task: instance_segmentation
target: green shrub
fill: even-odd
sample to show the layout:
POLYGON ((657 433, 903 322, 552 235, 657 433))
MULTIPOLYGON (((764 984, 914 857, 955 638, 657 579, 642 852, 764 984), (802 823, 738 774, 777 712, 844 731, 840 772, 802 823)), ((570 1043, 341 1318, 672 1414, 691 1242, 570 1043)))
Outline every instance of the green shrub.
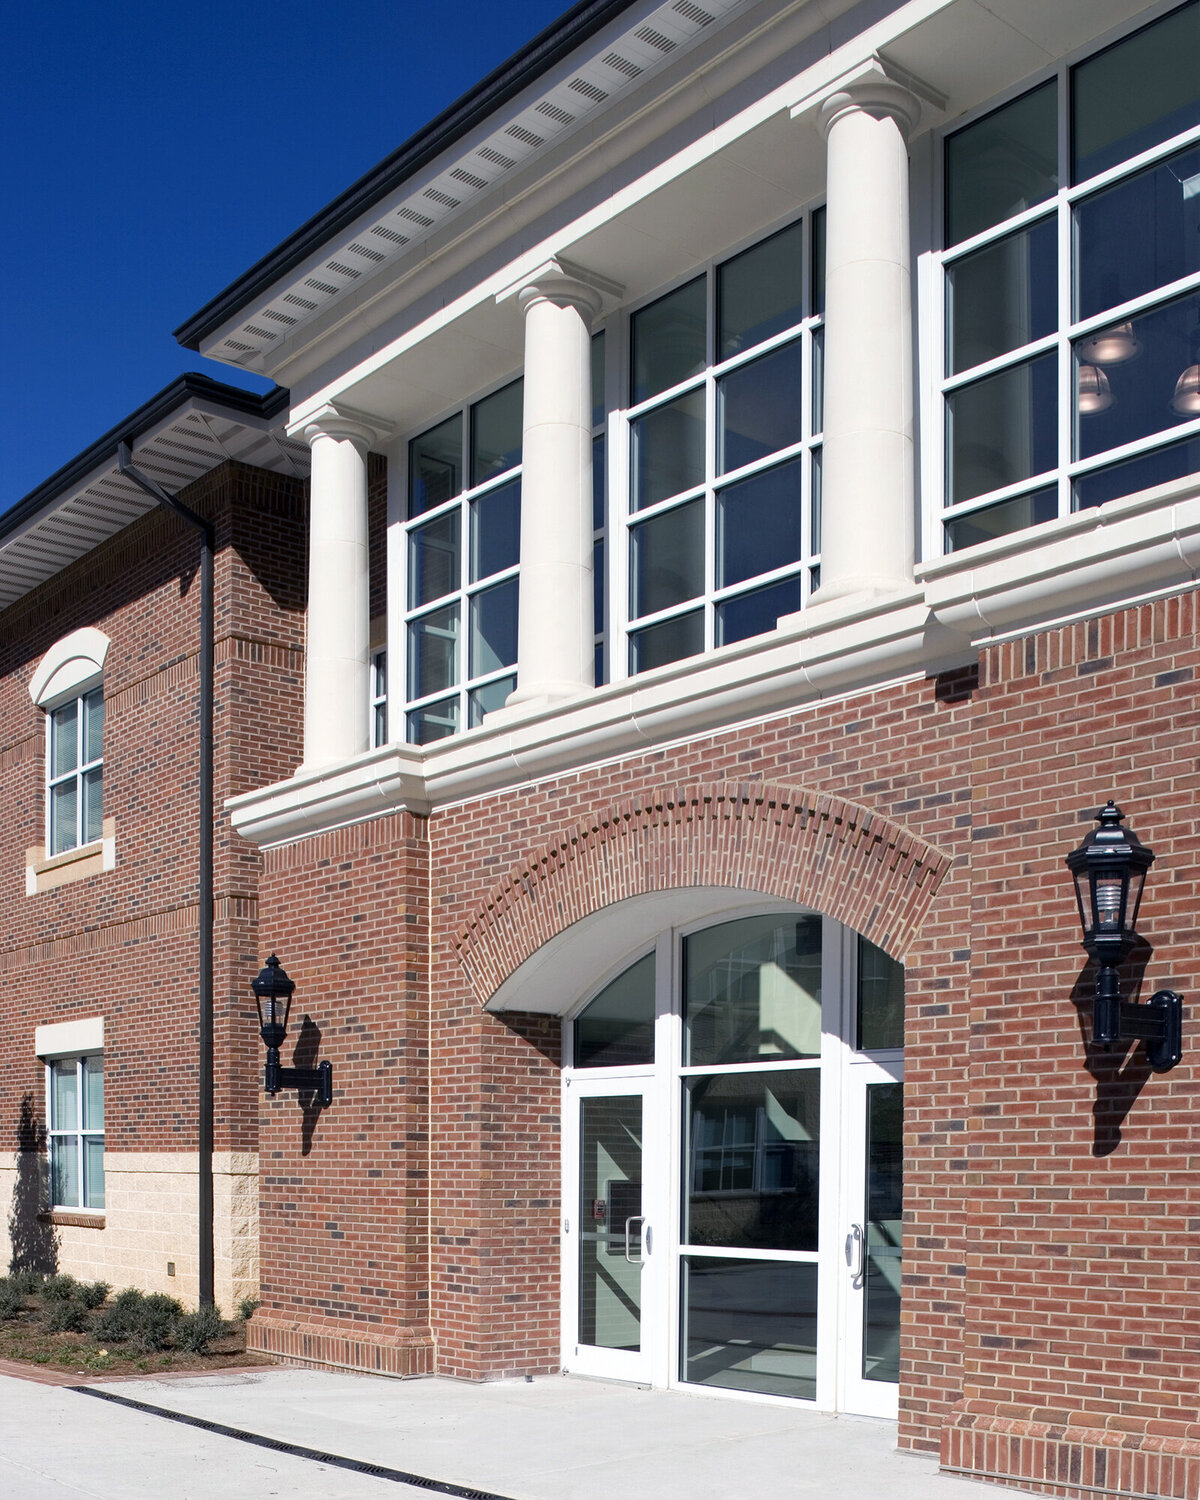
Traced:
POLYGON ((209 1344, 224 1333, 225 1326, 217 1309, 211 1305, 203 1305, 196 1311, 185 1315, 179 1319, 175 1338, 182 1347, 190 1352, 200 1354, 206 1352, 209 1344))
POLYGON ((68 1301, 75 1297, 80 1287, 80 1283, 72 1275, 61 1273, 45 1278, 40 1289, 41 1294, 45 1302, 68 1301))
POLYGON ((101 1307, 108 1298, 111 1288, 108 1283, 101 1281, 88 1284, 81 1284, 78 1290, 78 1297, 83 1306, 89 1309, 95 1309, 101 1307))
POLYGON ((16 1318, 23 1309, 24 1297, 16 1283, 15 1278, 0 1278, 0 1320, 10 1320, 16 1318))
POLYGON ((101 1315, 94 1327, 95 1336, 104 1343, 123 1343, 133 1338, 141 1326, 144 1294, 136 1288, 127 1288, 118 1293, 112 1304, 101 1315))
POLYGON ((183 1314, 182 1306, 177 1300, 165 1294, 153 1293, 144 1297, 135 1329, 132 1336, 136 1345, 146 1352, 163 1350, 171 1345, 178 1324, 183 1314))
POLYGON ((11 1272, 7 1279, 21 1297, 28 1297, 40 1291, 45 1279, 42 1274, 32 1270, 26 1269, 11 1272))
POLYGON ((81 1333, 88 1330, 90 1321, 87 1310, 79 1301, 61 1298, 47 1303, 45 1315, 45 1326, 49 1332, 72 1332, 81 1333))
POLYGON ((238 1316, 241 1321, 248 1322, 254 1313, 261 1304, 259 1299, 251 1297, 242 1298, 238 1305, 238 1316))

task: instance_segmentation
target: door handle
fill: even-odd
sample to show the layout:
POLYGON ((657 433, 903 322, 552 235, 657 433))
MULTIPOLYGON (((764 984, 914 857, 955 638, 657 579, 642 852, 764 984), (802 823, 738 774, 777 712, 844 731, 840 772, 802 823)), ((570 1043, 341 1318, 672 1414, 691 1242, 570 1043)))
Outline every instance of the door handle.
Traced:
POLYGON ((639 1255, 636 1261, 632 1258, 630 1241, 632 1224, 636 1223, 644 1225, 646 1216, 639 1215, 630 1217, 625 1220, 624 1234, 625 1238, 624 1251, 624 1257, 628 1263, 638 1265, 642 1264, 644 1258, 639 1247, 639 1255))
POLYGON ((845 1253, 847 1265, 851 1268, 852 1281, 858 1282, 865 1276, 866 1262, 866 1237, 862 1224, 854 1223, 845 1239, 845 1253))

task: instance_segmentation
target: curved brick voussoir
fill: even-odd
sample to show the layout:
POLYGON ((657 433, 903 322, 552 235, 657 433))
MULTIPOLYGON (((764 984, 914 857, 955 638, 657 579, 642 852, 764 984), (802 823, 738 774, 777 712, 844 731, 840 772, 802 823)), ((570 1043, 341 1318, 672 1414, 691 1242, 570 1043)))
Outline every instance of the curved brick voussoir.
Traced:
POLYGON ((950 865, 951 858, 886 817, 847 800, 802 789, 751 783, 717 783, 662 788, 601 811, 573 826, 512 869, 458 934, 457 955, 481 1004, 537 949, 576 921, 608 905, 647 892, 694 886, 734 887, 796 902, 844 922, 902 961, 950 865))

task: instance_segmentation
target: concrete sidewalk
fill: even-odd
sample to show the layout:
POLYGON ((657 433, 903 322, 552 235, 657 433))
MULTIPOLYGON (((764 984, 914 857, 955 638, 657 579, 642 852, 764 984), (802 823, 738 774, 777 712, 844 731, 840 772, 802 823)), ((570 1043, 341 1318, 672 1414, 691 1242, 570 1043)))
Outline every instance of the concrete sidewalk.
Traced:
POLYGON ((400 1382, 358 1375, 278 1368, 199 1377, 126 1380, 89 1387, 121 1399, 393 1471, 382 1475, 355 1472, 291 1452, 253 1444, 74 1390, 0 1377, 0 1493, 15 1500, 64 1500, 81 1494, 103 1500, 217 1500, 236 1495, 304 1495, 307 1500, 338 1500, 437 1493, 517 1500, 613 1500, 618 1494, 666 1500, 751 1500, 816 1496, 858 1500, 985 1500, 992 1488, 939 1473, 931 1459, 896 1451, 894 1425, 783 1408, 557 1377, 474 1386, 435 1378, 400 1382))

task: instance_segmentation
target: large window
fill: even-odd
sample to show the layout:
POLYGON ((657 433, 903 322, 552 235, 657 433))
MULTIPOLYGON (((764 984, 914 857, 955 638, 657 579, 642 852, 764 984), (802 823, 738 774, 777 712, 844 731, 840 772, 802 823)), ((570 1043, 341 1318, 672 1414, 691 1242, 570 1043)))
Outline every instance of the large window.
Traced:
POLYGON ((481 724, 484 714, 502 706, 515 685, 517 632, 523 381, 517 380, 450 416, 409 443, 409 480, 406 600, 406 737, 410 743, 424 744, 481 724))
POLYGON ((1192 1, 949 135, 945 149, 945 345, 944 542, 948 552, 1184 476, 1200 468, 1200 2, 1192 1))
POLYGON ((635 312, 630 322, 629 450, 624 522, 628 537, 626 666, 634 674, 772 630, 779 617, 799 610, 815 581, 819 548, 821 219, 821 214, 789 226, 709 269, 635 312))
POLYGON ((103 1058, 102 1054, 57 1059, 47 1064, 51 1199, 52 1207, 97 1210, 105 1207, 104 1152, 104 1101, 103 1058))
POLYGON ((102 688, 96 687, 59 705, 48 713, 47 797, 48 851, 51 857, 102 838, 102 744, 104 701, 102 688))

